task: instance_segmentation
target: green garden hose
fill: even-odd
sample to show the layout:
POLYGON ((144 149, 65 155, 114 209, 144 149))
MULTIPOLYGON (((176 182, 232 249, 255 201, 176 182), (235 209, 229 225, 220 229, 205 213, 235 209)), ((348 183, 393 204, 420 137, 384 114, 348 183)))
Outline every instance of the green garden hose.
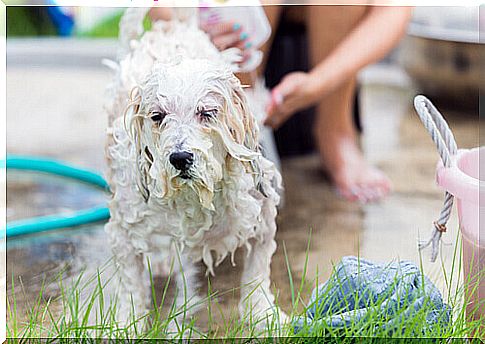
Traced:
MULTIPOLYGON (((105 205, 81 210, 67 214, 59 214, 36 217, 10 222, 6 224, 6 234, 7 238, 17 236, 36 233, 69 227, 77 226, 109 219, 110 215, 109 210, 105 205)), ((37 171, 70 178, 91 184, 109 192, 109 186, 102 176, 93 171, 78 168, 55 160, 37 157, 9 155, 2 163, 7 169, 37 171)))

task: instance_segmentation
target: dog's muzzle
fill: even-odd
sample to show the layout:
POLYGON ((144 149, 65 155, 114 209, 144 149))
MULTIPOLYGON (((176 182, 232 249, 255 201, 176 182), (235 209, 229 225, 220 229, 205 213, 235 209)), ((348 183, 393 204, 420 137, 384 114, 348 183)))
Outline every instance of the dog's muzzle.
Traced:
POLYGON ((170 154, 169 159, 170 163, 178 170, 181 171, 180 177, 184 178, 189 178, 188 172, 191 167, 192 167, 193 163, 193 154, 189 152, 183 151, 179 152, 177 152, 170 154))

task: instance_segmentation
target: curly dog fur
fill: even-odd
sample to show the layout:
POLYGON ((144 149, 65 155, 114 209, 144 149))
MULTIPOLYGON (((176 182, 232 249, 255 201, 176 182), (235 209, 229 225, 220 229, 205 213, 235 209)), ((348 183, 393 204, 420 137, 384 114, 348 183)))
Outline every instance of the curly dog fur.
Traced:
POLYGON ((146 274, 145 260, 147 255, 163 255, 165 261, 172 259, 177 275, 178 305, 197 302, 197 286, 193 280, 195 272, 194 264, 201 260, 210 274, 229 255, 232 261, 237 248, 245 247, 247 251, 242 278, 240 309, 241 316, 270 315, 274 312, 274 297, 270 290, 270 262, 276 248, 274 237, 276 230, 275 219, 280 198, 277 191, 281 182, 281 177, 274 164, 262 156, 259 144, 259 128, 247 95, 233 72, 237 70, 238 54, 232 49, 221 53, 213 46, 208 36, 197 28, 197 23, 191 16, 175 19, 169 22, 154 22, 151 30, 143 33, 142 22, 147 9, 127 9, 120 25, 121 48, 119 60, 115 65, 116 75, 110 89, 110 101, 107 107, 109 119, 107 155, 109 166, 109 182, 113 195, 110 205, 111 218, 106 227, 118 266, 122 292, 120 296, 121 314, 141 315, 147 310, 149 298, 149 280, 146 274))

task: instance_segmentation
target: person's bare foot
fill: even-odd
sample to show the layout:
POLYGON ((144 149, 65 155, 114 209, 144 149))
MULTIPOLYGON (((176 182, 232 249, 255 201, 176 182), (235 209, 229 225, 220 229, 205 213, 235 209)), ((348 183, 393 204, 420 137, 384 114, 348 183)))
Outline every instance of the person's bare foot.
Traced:
POLYGON ((391 182, 385 174, 367 162, 353 137, 347 137, 343 135, 328 135, 333 137, 328 137, 324 138, 324 142, 319 142, 321 160, 324 169, 331 179, 335 187, 338 194, 350 201, 357 201, 365 203, 378 201, 385 197, 389 192, 391 188, 391 182))

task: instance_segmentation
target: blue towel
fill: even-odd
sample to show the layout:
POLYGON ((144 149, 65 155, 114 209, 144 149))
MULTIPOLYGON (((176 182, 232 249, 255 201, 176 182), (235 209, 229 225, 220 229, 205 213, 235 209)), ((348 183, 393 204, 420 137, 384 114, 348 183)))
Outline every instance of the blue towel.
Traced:
POLYGON ((421 330, 425 332, 436 328, 445 329, 450 325, 451 317, 451 308, 445 304, 439 291, 427 277, 422 274, 420 270, 413 262, 407 261, 394 262, 386 265, 375 263, 355 257, 344 257, 338 265, 328 281, 314 290, 307 309, 306 317, 302 317, 294 323, 296 334, 304 328, 311 331, 318 328, 329 327, 333 329, 341 329, 349 326, 352 321, 355 329, 358 325, 369 326, 365 318, 371 314, 376 326, 386 328, 391 334, 395 328, 403 329, 401 325, 406 323, 406 319, 419 311, 425 312, 426 324, 422 325, 421 330), (380 315, 377 320, 376 314, 380 315))

